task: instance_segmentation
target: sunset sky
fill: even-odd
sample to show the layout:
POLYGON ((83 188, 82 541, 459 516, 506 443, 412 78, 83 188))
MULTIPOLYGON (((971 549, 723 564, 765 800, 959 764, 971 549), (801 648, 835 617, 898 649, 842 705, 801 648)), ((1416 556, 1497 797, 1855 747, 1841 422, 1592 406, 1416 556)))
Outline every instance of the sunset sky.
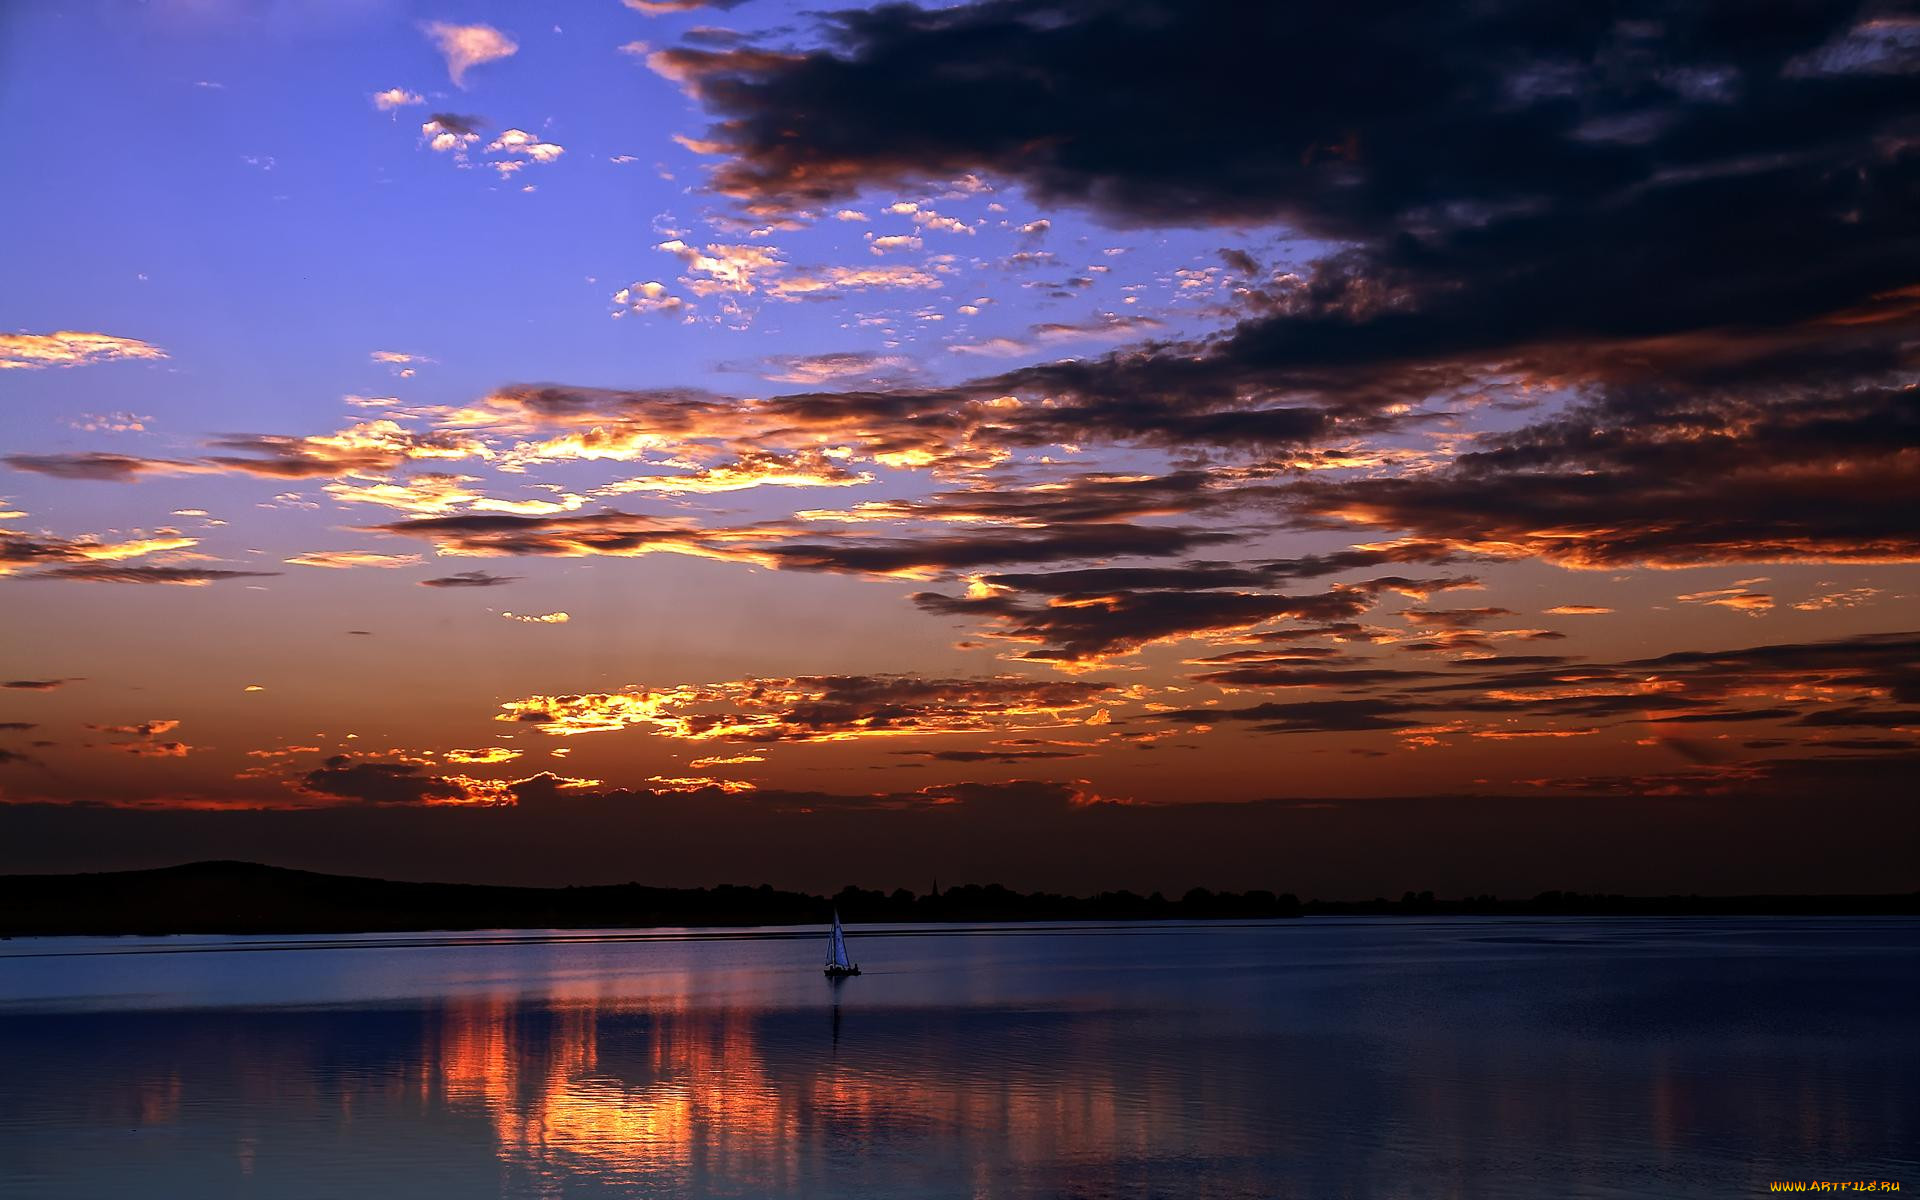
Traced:
POLYGON ((637 0, 528 5, 380 0, 47 1, 0 10, 0 108, 8 134, 0 304, 0 871, 73 870, 229 857, 424 879, 905 886, 966 879, 1061 889, 1259 887, 1336 897, 1383 892, 1908 890, 1917 887, 1920 576, 1920 19, 1890 4, 1229 5, 1113 0, 855 8, 637 0))

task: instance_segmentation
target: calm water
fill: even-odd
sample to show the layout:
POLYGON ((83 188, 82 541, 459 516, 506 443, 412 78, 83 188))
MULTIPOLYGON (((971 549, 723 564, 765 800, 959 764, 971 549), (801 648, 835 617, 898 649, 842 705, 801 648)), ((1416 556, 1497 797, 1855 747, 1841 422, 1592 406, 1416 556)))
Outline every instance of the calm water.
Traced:
POLYGON ((0 943, 0 1196, 21 1197, 1122 1196, 1751 1196, 1777 1179, 1889 1179, 1920 1189, 1920 921, 1453 919, 1060 929, 855 928, 851 942, 867 973, 835 987, 820 976, 816 935, 521 934, 287 939, 31 939, 0 943))

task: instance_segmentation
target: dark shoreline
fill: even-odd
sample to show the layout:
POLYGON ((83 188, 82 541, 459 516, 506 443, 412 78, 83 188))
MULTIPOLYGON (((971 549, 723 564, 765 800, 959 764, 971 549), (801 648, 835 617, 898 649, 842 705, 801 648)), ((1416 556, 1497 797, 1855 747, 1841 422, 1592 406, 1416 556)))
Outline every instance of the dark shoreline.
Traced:
POLYGON ((239 862, 204 862, 150 870, 84 874, 0 876, 0 936, 389 933, 476 930, 767 926, 820 924, 835 905, 848 922, 1096 921, 1280 919, 1307 916, 1525 915, 1560 916, 1920 915, 1920 893, 1890 895, 1694 896, 1637 897, 1551 892, 1520 900, 1487 895, 1450 900, 1408 892, 1398 900, 1322 901, 1269 892, 1219 893, 1197 888, 1178 898, 1117 892, 1082 898, 1043 893, 1022 894, 996 885, 965 885, 926 895, 845 889, 831 898, 745 885, 689 889, 650 888, 636 884, 554 888, 408 882, 331 875, 239 862))

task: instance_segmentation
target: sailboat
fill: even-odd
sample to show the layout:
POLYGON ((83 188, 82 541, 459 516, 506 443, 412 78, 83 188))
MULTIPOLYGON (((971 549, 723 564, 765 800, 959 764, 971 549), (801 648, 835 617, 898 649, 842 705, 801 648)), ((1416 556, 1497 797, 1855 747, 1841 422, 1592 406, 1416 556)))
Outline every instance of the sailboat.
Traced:
POLYGON ((843 928, 836 907, 834 911, 827 958, 824 970, 825 976, 836 979, 861 974, 858 964, 851 962, 847 953, 843 928))

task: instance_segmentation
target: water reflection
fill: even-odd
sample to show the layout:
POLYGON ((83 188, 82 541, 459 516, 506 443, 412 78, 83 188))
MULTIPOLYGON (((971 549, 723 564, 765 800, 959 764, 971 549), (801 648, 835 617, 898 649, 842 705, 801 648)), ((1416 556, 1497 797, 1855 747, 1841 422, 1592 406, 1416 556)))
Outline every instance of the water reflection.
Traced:
MULTIPOLYGON (((887 957, 912 969, 833 984, 796 975, 778 947, 684 948, 614 967, 510 949, 416 961, 413 995, 302 1006, 286 998, 306 988, 334 998, 340 964, 273 958, 283 1003, 231 1008, 134 1003, 137 963, 116 1002, 37 1003, 0 1019, 0 1192, 10 1196, 635 1195, 1533 1195, 1543 1191, 1673 1196, 1763 1190, 1766 1178, 1873 1177, 1918 1181, 1909 1147, 1920 1143, 1920 1039, 1903 1004, 1915 981, 1915 927, 1842 931, 1811 944, 1792 928, 1753 942, 1601 941, 1491 943, 1453 932, 1377 926, 1350 931, 1216 933, 1178 949, 1113 938, 1019 944, 900 943, 887 957)), ((390 981, 392 967, 368 958, 369 976, 390 981)))

